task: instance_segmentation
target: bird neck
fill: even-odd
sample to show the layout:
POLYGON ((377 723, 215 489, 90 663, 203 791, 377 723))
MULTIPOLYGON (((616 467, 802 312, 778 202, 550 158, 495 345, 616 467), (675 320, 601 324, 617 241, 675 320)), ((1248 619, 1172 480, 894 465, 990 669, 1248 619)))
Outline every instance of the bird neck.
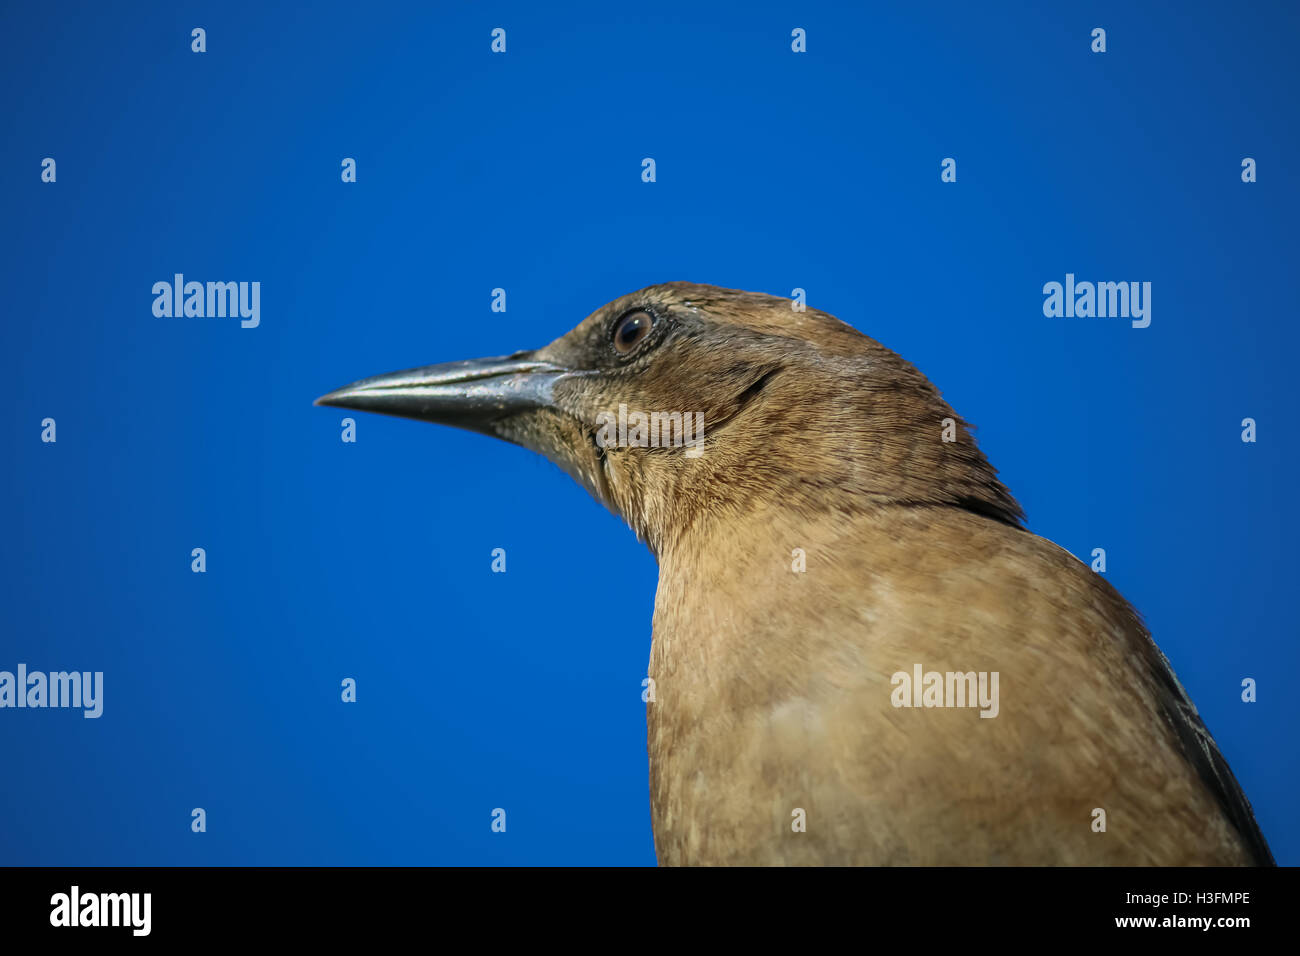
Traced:
POLYGON ((707 441, 702 456, 692 458, 662 449, 629 449, 609 456, 605 470, 608 501, 657 557, 690 542, 711 538, 742 525, 752 531, 764 525, 792 531, 828 517, 859 515, 890 507, 955 507, 1019 528, 1023 513, 960 421, 951 411, 926 423, 909 421, 898 432, 855 414, 829 423, 830 427, 792 429, 789 422, 770 421, 771 429, 751 428, 721 432, 707 441), (944 417, 951 422, 952 441, 943 441, 944 417), (779 440, 757 440, 764 435, 796 435, 779 440))

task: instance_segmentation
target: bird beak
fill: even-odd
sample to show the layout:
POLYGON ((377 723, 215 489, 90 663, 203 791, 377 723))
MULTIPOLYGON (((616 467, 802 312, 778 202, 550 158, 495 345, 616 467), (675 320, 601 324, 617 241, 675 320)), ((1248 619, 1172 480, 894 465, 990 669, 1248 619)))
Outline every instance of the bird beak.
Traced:
POLYGON ((552 387, 563 377, 574 374, 571 370, 529 357, 533 353, 523 352, 514 355, 437 364, 363 379, 318 398, 313 404, 412 418, 493 435, 493 423, 524 411, 552 407, 552 387))

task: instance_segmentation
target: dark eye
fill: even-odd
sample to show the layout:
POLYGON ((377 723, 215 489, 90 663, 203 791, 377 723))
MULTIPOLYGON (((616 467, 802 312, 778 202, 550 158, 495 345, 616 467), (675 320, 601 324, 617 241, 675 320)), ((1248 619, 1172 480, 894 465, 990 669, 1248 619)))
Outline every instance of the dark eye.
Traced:
POLYGON ((630 353, 649 333, 654 323, 654 316, 643 310, 638 310, 623 316, 615 326, 613 334, 613 342, 617 351, 622 354, 630 353))

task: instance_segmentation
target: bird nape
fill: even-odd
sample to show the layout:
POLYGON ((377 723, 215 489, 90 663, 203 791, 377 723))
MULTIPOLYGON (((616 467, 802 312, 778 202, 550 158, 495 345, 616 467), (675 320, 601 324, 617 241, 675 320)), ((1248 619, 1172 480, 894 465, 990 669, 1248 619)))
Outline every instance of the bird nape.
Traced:
POLYGON ((359 381, 316 400, 320 404, 414 418, 473 430, 530 448, 557 463, 633 528, 660 562, 649 670, 656 694, 647 707, 652 817, 658 858, 663 864, 869 864, 1260 865, 1274 862, 1247 800, 1182 686, 1131 606, 1101 577, 1056 545, 1023 529, 1021 510, 958 416, 924 375, 896 354, 828 314, 772 296, 683 282, 649 287, 611 302, 541 350, 418 368, 359 381))

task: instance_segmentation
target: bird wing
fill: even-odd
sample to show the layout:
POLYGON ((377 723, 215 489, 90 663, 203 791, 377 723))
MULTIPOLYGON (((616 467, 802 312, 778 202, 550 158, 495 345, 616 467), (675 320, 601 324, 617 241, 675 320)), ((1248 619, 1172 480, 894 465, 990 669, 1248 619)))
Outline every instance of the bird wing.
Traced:
POLYGON ((1149 665, 1158 687, 1160 701, 1164 714, 1178 737, 1186 756, 1249 847, 1257 865, 1276 866, 1276 862, 1260 829, 1249 801, 1187 693, 1177 678, 1168 659, 1144 629, 1149 665))

